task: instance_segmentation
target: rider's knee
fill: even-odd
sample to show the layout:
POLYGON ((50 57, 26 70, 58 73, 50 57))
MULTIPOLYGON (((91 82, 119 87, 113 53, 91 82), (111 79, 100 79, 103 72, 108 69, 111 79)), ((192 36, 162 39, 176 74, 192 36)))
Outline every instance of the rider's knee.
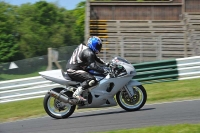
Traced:
POLYGON ((94 86, 97 82, 96 79, 89 79, 91 80, 86 80, 86 81, 82 83, 82 88, 83 86, 84 90, 89 88, 90 87, 94 86))
POLYGON ((96 83, 96 81, 94 80, 90 80, 88 83, 88 84, 90 87, 95 85, 96 83))

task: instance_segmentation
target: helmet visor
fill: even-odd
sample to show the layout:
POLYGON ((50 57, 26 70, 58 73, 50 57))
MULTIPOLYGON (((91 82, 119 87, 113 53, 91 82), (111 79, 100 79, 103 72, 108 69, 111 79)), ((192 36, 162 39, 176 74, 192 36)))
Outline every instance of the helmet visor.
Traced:
POLYGON ((100 52, 102 48, 102 44, 98 44, 100 45, 97 45, 96 50, 97 48, 98 52, 100 52))

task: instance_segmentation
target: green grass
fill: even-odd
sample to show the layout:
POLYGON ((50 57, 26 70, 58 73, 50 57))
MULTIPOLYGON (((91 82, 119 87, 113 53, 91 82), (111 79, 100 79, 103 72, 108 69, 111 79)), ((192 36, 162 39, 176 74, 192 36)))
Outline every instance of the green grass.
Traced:
POLYGON ((37 72, 33 73, 27 74, 18 75, 12 74, 1 74, 0 78, 1 80, 0 81, 10 80, 24 78, 30 77, 39 76, 39 73, 37 72))
POLYGON ((97 132, 100 133, 200 133, 200 124, 176 124, 178 125, 174 125, 160 126, 155 126, 143 128, 126 129, 124 130, 116 130, 104 132, 97 132))
POLYGON ((148 96, 148 103, 163 102, 179 100, 183 100, 188 99, 186 100, 192 99, 196 99, 200 98, 200 83, 199 85, 200 80, 199 78, 197 79, 185 80, 169 82, 158 83, 152 84, 147 84, 143 86, 146 88, 148 96))
POLYGON ((38 72, 43 71, 47 70, 46 69, 46 66, 43 66, 39 68, 34 72, 26 74, 0 74, 0 81, 11 80, 23 78, 27 78, 36 76, 40 76, 38 72))
POLYGON ((43 108, 43 98, 39 98, 37 99, 33 99, 20 101, 5 103, 0 104, 0 122, 11 121, 17 120, 30 117, 42 116, 46 115, 46 114, 43 108))
MULTIPOLYGON (((200 78, 198 79, 186 80, 169 82, 150 84, 143 85, 146 89, 148 97, 147 100, 147 104, 150 103, 165 102, 181 100, 198 99, 200 99, 200 78)), ((40 99, 35 99, 20 101, 13 102, 0 104, 0 122, 3 122, 17 120, 29 117, 43 116, 46 115, 46 114, 43 108, 43 98, 38 98, 40 99)), ((87 109, 82 109, 85 110, 87 109)), ((75 110, 78 111, 80 110, 75 110)))

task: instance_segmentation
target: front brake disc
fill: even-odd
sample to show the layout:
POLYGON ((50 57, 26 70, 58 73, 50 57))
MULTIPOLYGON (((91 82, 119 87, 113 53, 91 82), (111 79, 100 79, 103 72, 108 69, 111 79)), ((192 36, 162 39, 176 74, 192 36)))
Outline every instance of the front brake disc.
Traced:
POLYGON ((137 91, 135 91, 135 95, 134 93, 133 97, 130 98, 127 92, 125 91, 123 92, 122 93, 122 97, 125 103, 130 104, 128 105, 133 105, 137 103, 139 100, 139 92, 137 91))

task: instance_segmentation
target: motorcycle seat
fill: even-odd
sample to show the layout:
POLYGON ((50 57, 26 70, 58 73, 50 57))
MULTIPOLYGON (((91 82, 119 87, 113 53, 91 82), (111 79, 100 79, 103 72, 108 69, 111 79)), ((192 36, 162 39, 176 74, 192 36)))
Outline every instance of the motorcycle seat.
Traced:
POLYGON ((63 76, 66 80, 73 80, 68 76, 69 75, 62 70, 61 71, 63 76))

